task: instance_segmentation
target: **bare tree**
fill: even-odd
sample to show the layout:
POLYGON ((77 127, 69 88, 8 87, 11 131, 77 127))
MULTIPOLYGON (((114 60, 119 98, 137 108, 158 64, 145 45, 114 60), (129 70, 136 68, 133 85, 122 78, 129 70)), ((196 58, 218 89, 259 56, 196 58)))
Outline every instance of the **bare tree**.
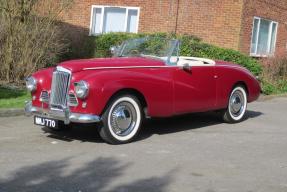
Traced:
POLYGON ((52 65, 56 62, 59 55, 64 52, 67 45, 63 38, 60 28, 57 24, 57 20, 59 16, 70 4, 72 0, 0 0, 0 79, 9 82, 18 82, 22 79, 36 70, 47 66, 52 65))

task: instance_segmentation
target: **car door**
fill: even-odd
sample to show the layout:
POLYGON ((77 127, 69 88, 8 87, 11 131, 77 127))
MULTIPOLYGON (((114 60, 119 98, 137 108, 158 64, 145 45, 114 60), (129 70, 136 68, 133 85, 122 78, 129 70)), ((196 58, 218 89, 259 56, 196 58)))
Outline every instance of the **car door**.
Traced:
POLYGON ((208 65, 206 66, 189 66, 189 69, 183 69, 183 67, 178 66, 174 68, 173 76, 173 80, 174 86, 173 85, 174 100, 173 104, 174 108, 174 113, 176 114, 194 112, 201 112, 211 110, 215 108, 216 96, 216 84, 215 67, 208 65))

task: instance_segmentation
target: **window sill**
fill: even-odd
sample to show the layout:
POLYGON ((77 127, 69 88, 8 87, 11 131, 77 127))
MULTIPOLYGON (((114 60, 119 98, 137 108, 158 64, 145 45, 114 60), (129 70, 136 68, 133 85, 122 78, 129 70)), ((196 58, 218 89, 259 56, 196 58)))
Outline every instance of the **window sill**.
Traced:
POLYGON ((95 33, 97 34, 89 33, 88 37, 89 36, 98 36, 110 33, 121 33, 134 34, 138 34, 138 32, 106 32, 108 33, 102 32, 104 33, 95 33))
POLYGON ((262 54, 263 55, 257 54, 250 54, 251 57, 260 58, 265 58, 272 57, 275 55, 273 54, 268 55, 264 55, 262 54))
POLYGON ((104 33, 99 33, 95 34, 89 33, 89 36, 98 36, 103 34, 104 33))

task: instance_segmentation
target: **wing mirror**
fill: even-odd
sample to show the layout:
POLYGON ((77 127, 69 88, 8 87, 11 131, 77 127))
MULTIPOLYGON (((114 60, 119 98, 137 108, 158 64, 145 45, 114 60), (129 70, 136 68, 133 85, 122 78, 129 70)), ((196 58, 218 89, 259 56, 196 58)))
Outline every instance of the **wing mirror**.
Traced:
POLYGON ((113 46, 111 47, 110 48, 110 53, 111 53, 113 57, 117 56, 118 50, 119 50, 119 46, 113 46))
POLYGON ((182 65, 181 68, 183 70, 187 72, 191 72, 192 71, 192 67, 187 63, 186 63, 182 65))

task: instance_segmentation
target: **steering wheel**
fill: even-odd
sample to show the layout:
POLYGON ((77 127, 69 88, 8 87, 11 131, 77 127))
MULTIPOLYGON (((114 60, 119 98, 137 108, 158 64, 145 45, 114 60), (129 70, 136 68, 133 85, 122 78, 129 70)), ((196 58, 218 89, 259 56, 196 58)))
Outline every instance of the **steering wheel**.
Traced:
POLYGON ((136 49, 132 49, 131 51, 130 49, 130 54, 135 55, 139 55, 139 51, 136 49))

